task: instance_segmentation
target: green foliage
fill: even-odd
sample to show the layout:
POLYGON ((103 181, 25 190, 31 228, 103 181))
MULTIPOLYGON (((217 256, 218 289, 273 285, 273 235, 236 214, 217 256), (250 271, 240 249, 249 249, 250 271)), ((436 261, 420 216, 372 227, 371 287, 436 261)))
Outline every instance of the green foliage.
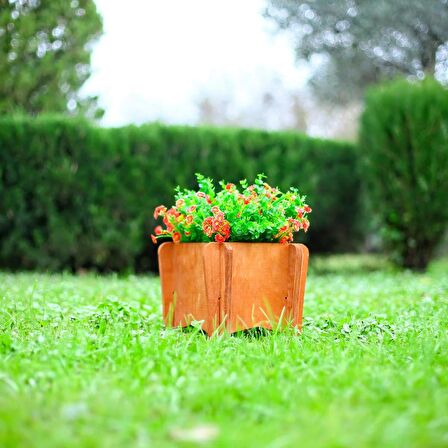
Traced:
POLYGON ((304 201, 306 196, 301 196, 296 188, 290 188, 285 194, 277 188, 272 187, 264 181, 265 176, 259 173, 253 185, 249 185, 246 179, 239 182, 239 187, 232 183, 220 182, 221 190, 216 192, 213 180, 196 173, 199 187, 199 191, 176 188, 175 205, 168 209, 162 205, 155 208, 154 217, 163 216, 163 222, 167 227, 157 226, 155 230, 156 236, 152 235, 153 242, 157 243, 157 238, 171 237, 174 242, 247 241, 278 241, 282 243, 292 242, 294 233, 302 230, 307 231, 309 226, 307 215, 312 210, 304 201))
POLYGON ((320 63, 309 82, 317 95, 324 101, 331 101, 337 104, 361 99, 366 87, 399 75, 422 76, 426 74, 435 75, 441 81, 448 83, 448 53, 445 48, 448 37, 448 3, 444 0, 341 0, 337 1, 319 0, 269 0, 266 15, 273 19, 281 28, 293 33, 297 58, 309 60, 318 55, 320 63))
POLYGON ((431 258, 435 248, 440 241, 448 225, 448 91, 435 81, 429 79, 423 82, 417 83, 398 81, 371 90, 367 95, 365 112, 362 119, 361 138, 361 145, 365 159, 365 175, 370 181, 369 191, 374 212, 379 216, 384 230, 384 241, 394 260, 401 265, 414 269, 424 269, 431 258))
POLYGON ((184 331, 163 328, 160 305, 160 285, 158 279, 138 276, 117 277, 23 274, 0 274, 0 447, 86 448, 159 447, 302 447, 425 448, 446 446, 448 397, 448 317, 448 259, 433 265, 425 275, 389 270, 378 270, 379 263, 368 262, 368 271, 362 270, 363 258, 320 260, 317 275, 312 257, 305 298, 304 328, 300 336, 290 332, 266 332, 260 337, 255 333, 207 338, 194 328, 184 331))
POLYGON ((21 112, 35 114, 42 112, 63 112, 80 113, 93 116, 103 113, 96 105, 96 98, 79 98, 78 91, 90 74, 90 58, 91 44, 102 32, 102 22, 93 0, 0 0, 0 114, 21 112))
POLYGON ((269 132, 253 130, 153 125, 107 129, 93 126, 83 120, 47 116, 35 119, 17 118, 0 118, 0 266, 16 269, 63 269, 96 268, 102 270, 155 269, 156 251, 148 236, 155 223, 151 212, 158 204, 171 202, 175 186, 195 187, 195 172, 234 182, 242 178, 253 179, 258 172, 264 172, 273 184, 282 189, 298 184, 314 207, 313 224, 305 240, 313 251, 352 250, 359 239, 359 202, 360 180, 358 173, 356 148, 350 144, 314 139, 292 132, 269 132))

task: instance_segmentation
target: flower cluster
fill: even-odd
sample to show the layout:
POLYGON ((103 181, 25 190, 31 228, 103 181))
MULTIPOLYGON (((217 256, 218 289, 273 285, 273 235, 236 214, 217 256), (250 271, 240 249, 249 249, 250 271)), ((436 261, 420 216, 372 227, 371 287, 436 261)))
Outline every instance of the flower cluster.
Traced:
POLYGON ((199 191, 176 188, 175 205, 169 209, 162 205, 155 208, 154 215, 155 219, 162 217, 164 226, 157 226, 151 238, 155 244, 158 238, 169 237, 175 242, 273 241, 284 243, 292 242, 294 234, 302 230, 306 232, 310 224, 307 216, 312 210, 305 202, 305 197, 299 195, 297 189, 291 188, 285 193, 276 188, 272 187, 264 181, 264 175, 258 175, 254 183, 250 186, 245 179, 239 183, 239 187, 231 183, 220 182, 221 190, 216 192, 212 180, 197 173, 199 191))

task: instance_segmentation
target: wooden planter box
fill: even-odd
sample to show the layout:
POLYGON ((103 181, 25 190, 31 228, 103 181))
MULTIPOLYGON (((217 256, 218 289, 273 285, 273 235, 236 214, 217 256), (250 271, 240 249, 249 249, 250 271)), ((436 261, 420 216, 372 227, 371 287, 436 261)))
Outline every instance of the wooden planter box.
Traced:
POLYGON ((216 330, 233 332, 256 327, 262 327, 271 329, 277 325, 292 324, 300 329, 302 324, 303 301, 308 263, 308 248, 302 244, 256 243, 168 243, 161 244, 158 251, 159 266, 161 279, 164 321, 167 326, 188 326, 193 321, 203 321, 202 329, 210 335, 216 330))

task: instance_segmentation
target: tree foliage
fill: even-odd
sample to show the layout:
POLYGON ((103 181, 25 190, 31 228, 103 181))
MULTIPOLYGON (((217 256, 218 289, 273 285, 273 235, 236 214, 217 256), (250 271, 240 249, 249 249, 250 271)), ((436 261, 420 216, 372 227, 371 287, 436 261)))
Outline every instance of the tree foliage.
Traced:
POLYGON ((100 112, 96 105, 96 98, 80 98, 78 91, 90 74, 90 46, 102 31, 102 22, 93 0, 0 0, 0 113, 10 113, 21 112, 36 114, 44 111, 82 113, 94 115, 100 112))
POLYGON ((318 55, 318 67, 310 81, 317 94, 322 98, 336 102, 343 102, 359 98, 366 86, 399 75, 421 78, 426 74, 435 75, 440 81, 448 81, 448 0, 442 0, 300 0, 268 0, 269 5, 265 14, 275 21, 281 29, 288 30, 294 35, 297 58, 308 60, 318 55))

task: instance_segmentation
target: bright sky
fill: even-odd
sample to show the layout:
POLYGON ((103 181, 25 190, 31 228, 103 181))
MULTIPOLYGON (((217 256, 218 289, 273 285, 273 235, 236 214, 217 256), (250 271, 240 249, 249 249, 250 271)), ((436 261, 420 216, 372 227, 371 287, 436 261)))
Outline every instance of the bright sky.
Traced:
POLYGON ((159 120, 171 123, 194 123, 198 116, 197 102, 205 96, 231 100, 234 110, 248 109, 273 81, 278 88, 294 91, 302 86, 308 74, 306 67, 299 69, 295 62, 291 43, 285 35, 273 33, 273 25, 262 16, 265 0, 96 0, 97 6, 104 19, 104 34, 94 48, 92 59, 93 74, 84 87, 84 93, 100 95, 100 104, 107 110, 102 124, 111 126, 159 120))

